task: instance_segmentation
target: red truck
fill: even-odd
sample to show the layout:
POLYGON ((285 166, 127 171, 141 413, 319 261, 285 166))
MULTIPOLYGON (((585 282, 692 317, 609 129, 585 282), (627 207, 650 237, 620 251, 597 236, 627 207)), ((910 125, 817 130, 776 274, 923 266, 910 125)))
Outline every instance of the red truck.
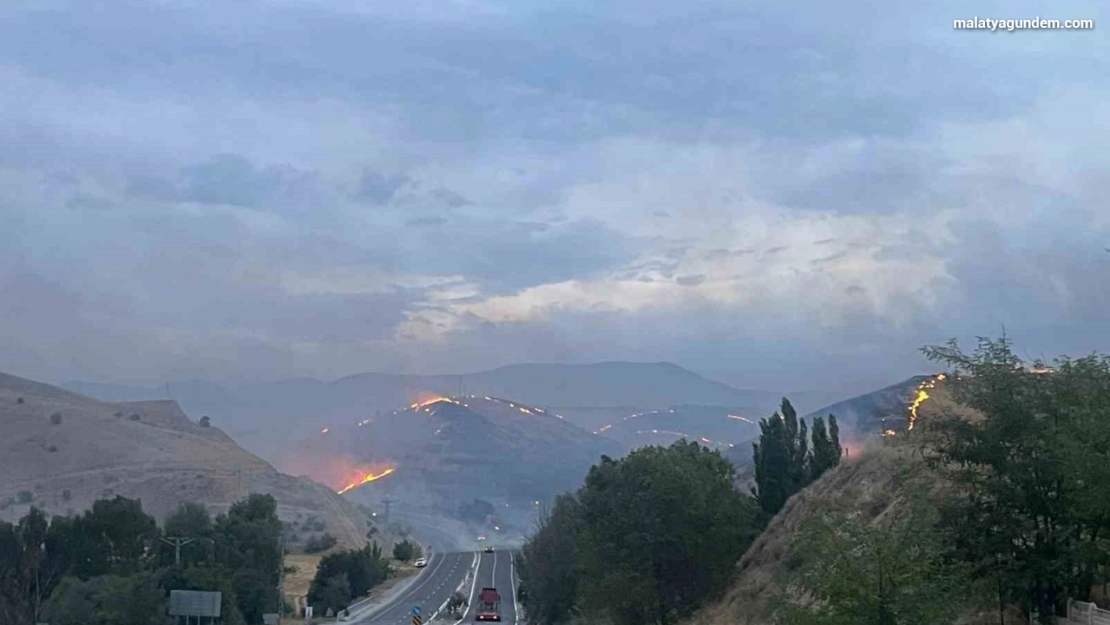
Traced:
POLYGON ((475 621, 501 621, 500 610, 500 598, 499 594, 495 588, 483 588, 478 598, 479 600, 476 612, 475 621))

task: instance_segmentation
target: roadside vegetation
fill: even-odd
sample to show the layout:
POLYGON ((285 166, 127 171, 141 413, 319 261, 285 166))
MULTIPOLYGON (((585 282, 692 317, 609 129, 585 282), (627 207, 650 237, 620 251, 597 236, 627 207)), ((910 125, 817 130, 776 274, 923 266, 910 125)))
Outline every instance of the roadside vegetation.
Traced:
POLYGON ((322 616, 328 613, 337 614, 348 608, 355 599, 367 595, 372 588, 384 582, 389 574, 389 560, 383 556, 382 549, 375 541, 357 550, 344 550, 324 556, 320 562, 308 593, 308 603, 314 607, 314 611, 322 616))
POLYGON ((142 508, 140 501, 118 497, 96 501, 90 510, 72 517, 56 516, 49 519, 35 507, 16 524, 0 523, 0 624, 20 625, 48 622, 52 625, 145 625, 174 622, 166 615, 169 589, 222 591, 222 622, 228 625, 261 622, 263 613, 278 611, 277 587, 282 563, 281 524, 276 515, 276 501, 269 495, 254 494, 232 505, 227 513, 212 518, 202 505, 185 503, 160 527, 142 508), (179 565, 175 548, 160 539, 175 537, 192 539, 181 547, 179 565))
POLYGON ((1096 600, 1110 576, 1110 360, 1100 355, 1042 363, 1021 361, 1006 338, 981 341, 970 355, 954 343, 924 349, 925 355, 947 368, 945 387, 957 406, 920 421, 915 429, 873 441, 873 450, 842 468, 837 419, 815 419, 810 429, 785 399, 778 412, 763 421, 754 456, 756 484, 751 497, 731 489, 732 468, 717 454, 692 443, 640 449, 619 462, 603 457, 576 493, 563 495, 545 512, 519 557, 522 601, 530 624, 585 623, 675 623, 696 614, 698 621, 729 622, 742 610, 742 622, 787 625, 903 625, 955 623, 1022 623, 1029 614, 1046 625, 1063 613, 1068 599, 1096 600), (722 608, 699 613, 698 609, 723 597, 722 608), (750 594, 724 588, 744 579, 750 594))
POLYGON ((728 581, 735 562, 757 532, 758 514, 756 500, 733 489, 734 468, 722 455, 693 443, 682 441, 668 447, 645 447, 618 461, 604 456, 590 471, 581 489, 557 498, 552 509, 543 511, 535 533, 524 546, 517 562, 521 581, 519 593, 530 623, 563 623, 579 618, 595 618, 618 624, 671 623, 693 611, 702 601, 720 591, 728 581))

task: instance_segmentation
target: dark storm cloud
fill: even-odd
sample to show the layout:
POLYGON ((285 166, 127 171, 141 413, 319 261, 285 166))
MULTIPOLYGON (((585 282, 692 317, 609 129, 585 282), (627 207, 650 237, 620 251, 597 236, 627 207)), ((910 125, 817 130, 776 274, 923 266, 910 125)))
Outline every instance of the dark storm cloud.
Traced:
MULTIPOLYGON (((0 369, 47 378, 336 376, 366 369, 459 370, 516 361, 675 360, 734 382, 793 388, 835 383, 848 367, 870 382, 920 370, 916 347, 954 335, 991 334, 1002 325, 1037 350, 1104 350, 1110 232, 1105 216, 1110 90, 1100 70, 1110 46, 1094 32, 954 33, 950 20, 968 16, 964 2, 880 6, 863 1, 793 5, 645 0, 465 3, 262 0, 228 3, 39 0, 0 7, 0 228, 0 369)), ((997 17, 1079 17, 1104 21, 1104 3, 1075 0, 1045 8, 1042 2, 988 0, 970 12, 997 17)))

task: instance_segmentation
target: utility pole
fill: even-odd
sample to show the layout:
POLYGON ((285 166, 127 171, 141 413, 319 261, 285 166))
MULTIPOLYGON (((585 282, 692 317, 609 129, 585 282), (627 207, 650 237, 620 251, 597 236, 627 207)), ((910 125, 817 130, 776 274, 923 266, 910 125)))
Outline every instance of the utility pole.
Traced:
POLYGON ((194 541, 194 538, 174 537, 160 537, 160 540, 175 547, 175 565, 180 567, 181 561, 181 547, 194 541))
POLYGON ((278 607, 279 623, 284 617, 284 581, 285 567, 284 560, 286 552, 285 544, 286 542, 285 532, 282 530, 281 539, 281 561, 278 588, 278 607))
POLYGON ((390 512, 390 505, 394 500, 388 496, 386 496, 383 501, 385 506, 385 524, 388 531, 390 512))

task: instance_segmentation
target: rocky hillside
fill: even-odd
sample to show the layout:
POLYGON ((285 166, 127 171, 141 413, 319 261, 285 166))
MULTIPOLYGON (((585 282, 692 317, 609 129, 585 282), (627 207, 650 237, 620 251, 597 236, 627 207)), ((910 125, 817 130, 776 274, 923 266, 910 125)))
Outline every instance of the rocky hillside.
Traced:
POLYGON ((269 464, 245 451, 221 430, 192 421, 173 401, 101 402, 63 389, 0 373, 0 519, 13 520, 25 514, 33 504, 52 514, 67 514, 87 508, 96 499, 118 495, 141 499, 145 510, 161 520, 183 501, 198 501, 217 513, 250 492, 270 493, 277 499, 282 520, 296 524, 301 540, 326 530, 352 546, 364 544, 368 517, 324 485, 280 473, 269 464))

